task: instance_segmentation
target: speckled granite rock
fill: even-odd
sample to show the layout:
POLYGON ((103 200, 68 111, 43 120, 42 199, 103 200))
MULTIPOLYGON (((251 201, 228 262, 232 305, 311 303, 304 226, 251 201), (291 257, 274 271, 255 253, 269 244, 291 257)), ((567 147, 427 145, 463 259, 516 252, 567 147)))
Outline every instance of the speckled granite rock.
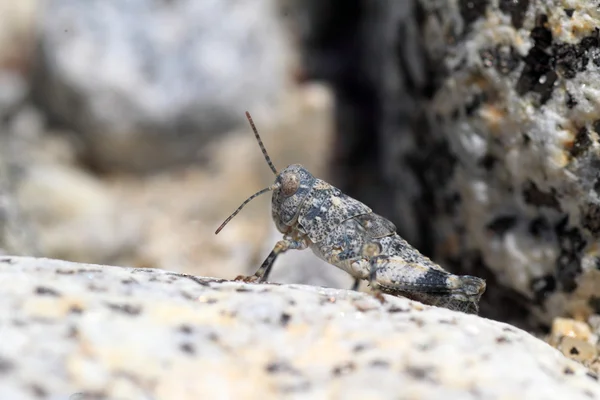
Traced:
POLYGON ((276 4, 273 0, 217 1, 194 1, 130 0, 125 7, 121 1, 93 0, 83 3, 71 0, 53 0, 43 2, 37 21, 38 49, 35 65, 34 97, 52 118, 80 134, 89 147, 90 153, 98 168, 113 170, 118 169, 150 170, 198 159, 198 152, 209 139, 246 123, 243 111, 274 110, 287 82, 286 71, 289 54, 284 32, 277 18, 276 4))
POLYGON ((163 399, 234 398, 238 399, 303 398, 364 398, 449 399, 551 398, 586 399, 600 396, 598 377, 541 341, 514 327, 474 316, 426 306, 405 299, 389 297, 384 306, 371 296, 356 292, 297 285, 251 285, 149 269, 132 269, 32 258, 0 257, 0 336, 0 399, 44 399, 86 398, 82 394, 110 399, 163 399))
MULTIPOLYGON (((600 12, 596 3, 587 1, 469 0, 448 1, 418 0, 411 2, 382 2, 355 25, 370 27, 358 37, 367 47, 354 55, 359 66, 367 62, 376 70, 366 70, 367 92, 375 92, 376 103, 368 108, 374 111, 363 141, 345 137, 344 125, 354 121, 354 113, 340 114, 339 133, 350 176, 376 175, 386 183, 389 201, 374 206, 379 213, 393 218, 405 238, 452 271, 480 276, 488 280, 488 290, 482 304, 482 314, 535 327, 549 327, 554 316, 569 316, 584 320, 600 311, 599 303, 600 176, 600 82, 600 12), (369 170, 357 159, 368 155, 380 162, 369 170)), ((358 199, 373 196, 373 183, 354 179, 349 188, 358 199)), ((342 97, 349 89, 342 87, 337 94, 342 97)))
MULTIPOLYGON (((597 126, 599 118, 600 13, 596 5, 582 1, 509 2, 463 1, 455 5, 420 0, 422 18, 420 26, 426 53, 430 62, 438 66, 436 86, 431 88, 426 115, 431 137, 439 150, 431 154, 437 161, 446 160, 447 174, 437 184, 433 207, 436 211, 438 257, 459 261, 469 254, 478 259, 482 267, 493 272, 499 281, 521 294, 532 310, 547 317, 566 315, 584 319, 598 311, 594 300, 599 290, 599 252, 596 243, 600 237, 600 199, 598 191, 600 168, 597 126), (440 207, 446 199, 451 207, 440 207)), ((421 164, 431 173, 425 158, 421 164)))

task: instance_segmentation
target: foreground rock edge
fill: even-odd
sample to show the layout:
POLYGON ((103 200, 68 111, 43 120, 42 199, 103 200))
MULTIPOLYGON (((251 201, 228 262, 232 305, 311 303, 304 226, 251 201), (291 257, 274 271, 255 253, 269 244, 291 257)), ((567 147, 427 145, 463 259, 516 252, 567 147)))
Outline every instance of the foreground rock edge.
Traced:
POLYGON ((130 398, 191 398, 200 395, 234 394, 240 398, 253 398, 253 390, 261 396, 304 395, 321 396, 361 394, 388 397, 399 390, 423 398, 433 398, 442 394, 449 398, 496 398, 503 395, 523 393, 522 383, 535 383, 537 387, 527 398, 543 398, 547 395, 563 393, 573 399, 600 396, 597 377, 542 341, 510 325, 388 296, 383 306, 369 294, 301 285, 251 284, 187 275, 160 270, 82 264, 50 259, 2 256, 0 260, 0 279, 5 297, 0 304, 0 316, 3 320, 5 343, 0 348, 0 365, 11 365, 0 376, 0 397, 9 398, 35 392, 58 395, 80 391, 95 393, 112 398, 128 394, 130 398), (10 354, 11 338, 20 333, 31 341, 29 348, 34 355, 10 354), (64 371, 64 376, 44 376, 44 366, 64 371), (212 378, 203 383, 202 377, 212 367, 212 378), (125 383, 113 384, 122 375, 128 376, 125 383), (160 362, 172 364, 170 368, 161 369, 160 362), (226 386, 234 382, 238 391, 226 386), (376 377, 379 385, 368 384, 376 377), (523 369, 515 374, 514 367, 523 369), (255 371, 244 376, 241 372, 255 371))

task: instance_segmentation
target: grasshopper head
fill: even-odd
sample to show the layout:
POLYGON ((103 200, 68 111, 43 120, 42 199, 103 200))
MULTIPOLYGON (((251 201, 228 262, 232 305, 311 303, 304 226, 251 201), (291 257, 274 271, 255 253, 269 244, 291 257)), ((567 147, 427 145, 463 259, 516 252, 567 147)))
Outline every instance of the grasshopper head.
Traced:
POLYGON ((272 217, 279 231, 285 233, 290 226, 294 224, 298 215, 299 211, 315 181, 315 177, 301 165, 297 164, 293 164, 286 168, 277 175, 274 186, 277 188, 273 190, 272 203, 272 217))
POLYGON ((284 233, 288 231, 289 227, 295 223, 298 215, 299 210, 314 183, 315 179, 304 167, 298 164, 294 164, 289 166, 282 171, 278 173, 266 151, 261 139, 249 113, 245 113, 251 125, 258 143, 263 153, 265 160, 275 175, 276 179, 274 184, 256 193, 243 202, 238 209, 227 218, 215 233, 218 234, 230 220, 236 216, 246 204, 256 197, 269 191, 273 191, 272 204, 272 215, 277 227, 280 232, 284 233))

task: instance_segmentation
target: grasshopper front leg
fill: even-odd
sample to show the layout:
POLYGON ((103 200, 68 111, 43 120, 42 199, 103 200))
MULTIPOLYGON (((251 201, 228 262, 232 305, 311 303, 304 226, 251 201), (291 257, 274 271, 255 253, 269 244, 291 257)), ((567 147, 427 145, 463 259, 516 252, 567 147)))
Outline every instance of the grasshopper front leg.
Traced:
POLYGON ((273 249, 253 276, 239 276, 234 280, 238 281, 241 280, 245 282, 257 282, 261 283, 267 280, 273 265, 278 256, 286 251, 291 249, 300 250, 307 249, 308 245, 305 239, 296 240, 288 239, 283 239, 276 243, 273 249))
POLYGON ((476 277, 455 275, 442 270, 419 264, 409 263, 397 256, 380 255, 370 259, 370 271, 369 282, 377 297, 381 298, 381 292, 393 295, 401 295, 427 304, 470 313, 477 313, 479 300, 485 289, 486 285, 484 280, 476 277))

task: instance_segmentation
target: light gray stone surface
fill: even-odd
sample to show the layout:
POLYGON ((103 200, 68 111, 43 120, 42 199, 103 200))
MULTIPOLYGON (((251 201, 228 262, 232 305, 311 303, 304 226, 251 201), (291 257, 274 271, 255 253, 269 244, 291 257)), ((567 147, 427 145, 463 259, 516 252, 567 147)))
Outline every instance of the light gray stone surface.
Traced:
POLYGON ((356 292, 297 285, 255 285, 182 275, 159 270, 122 268, 33 258, 0 257, 0 399, 44 399, 91 398, 124 399, 269 399, 273 398, 416 399, 588 399, 600 396, 597 377, 543 342, 514 327, 474 316, 426 306, 401 298, 387 297, 384 306, 371 296, 356 292))
POLYGON ((286 68, 289 54, 284 31, 278 20, 276 4, 273 0, 228 0, 194 1, 132 0, 125 3, 117 0, 93 0, 83 3, 76 0, 53 0, 43 2, 37 22, 38 51, 35 64, 34 96, 51 117, 79 133, 87 144, 98 166, 107 169, 123 168, 145 170, 196 159, 199 150, 209 139, 244 123, 244 110, 271 111, 280 98, 286 82, 286 68))

